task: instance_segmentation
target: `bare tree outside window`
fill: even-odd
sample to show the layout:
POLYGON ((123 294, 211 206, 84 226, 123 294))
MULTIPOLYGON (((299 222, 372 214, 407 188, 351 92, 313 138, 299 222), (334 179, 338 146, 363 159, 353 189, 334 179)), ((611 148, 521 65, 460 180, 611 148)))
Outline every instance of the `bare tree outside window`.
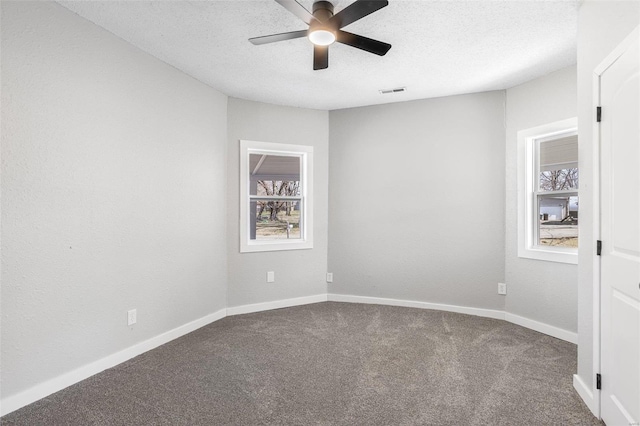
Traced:
MULTIPOLYGON (((299 181, 276 181, 258 180, 258 195, 265 196, 295 196, 299 195, 299 181)), ((268 212, 268 221, 280 221, 278 215, 282 210, 286 216, 291 217, 294 208, 297 203, 294 201, 259 201, 257 207, 256 217, 258 221, 262 221, 265 210, 268 212)))
MULTIPOLYGON (((256 210, 256 238, 300 238, 300 205, 299 201, 276 200, 263 200, 257 201, 256 210)), ((295 197, 300 195, 300 181, 291 181, 257 180, 257 196, 295 197)))
POLYGON ((568 169, 546 171, 540 172, 540 191, 548 191, 571 190, 578 189, 578 168, 570 168, 568 169))

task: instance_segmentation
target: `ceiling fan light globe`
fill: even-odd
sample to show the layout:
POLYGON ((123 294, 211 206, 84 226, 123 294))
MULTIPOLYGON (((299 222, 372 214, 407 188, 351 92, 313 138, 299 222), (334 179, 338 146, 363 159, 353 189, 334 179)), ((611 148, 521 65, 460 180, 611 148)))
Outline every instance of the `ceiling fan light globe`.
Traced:
POLYGON ((318 30, 311 31, 308 35, 309 40, 315 45, 322 46, 327 46, 335 42, 336 38, 335 34, 331 31, 324 29, 316 29, 318 30))

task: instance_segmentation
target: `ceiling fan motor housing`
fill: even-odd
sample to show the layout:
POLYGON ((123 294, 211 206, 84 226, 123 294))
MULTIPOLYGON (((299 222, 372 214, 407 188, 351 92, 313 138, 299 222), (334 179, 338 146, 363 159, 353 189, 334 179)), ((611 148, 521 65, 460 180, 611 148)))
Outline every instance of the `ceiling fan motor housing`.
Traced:
POLYGON ((312 13, 315 18, 321 22, 325 22, 329 20, 333 15, 334 9, 333 4, 328 1, 324 1, 320 0, 313 3, 312 13))
POLYGON ((336 34, 337 28, 329 24, 329 20, 333 17, 333 6, 331 2, 319 0, 313 3, 313 15, 314 19, 309 24, 308 36, 311 42, 316 45, 325 46, 333 43, 336 39, 336 34))

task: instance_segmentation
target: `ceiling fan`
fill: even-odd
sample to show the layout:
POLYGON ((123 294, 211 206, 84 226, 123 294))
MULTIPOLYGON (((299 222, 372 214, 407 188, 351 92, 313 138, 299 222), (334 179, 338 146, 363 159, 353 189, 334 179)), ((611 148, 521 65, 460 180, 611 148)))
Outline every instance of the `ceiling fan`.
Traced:
POLYGON ((314 53, 313 70, 328 69, 328 47, 336 41, 362 50, 382 56, 386 54, 391 47, 390 44, 347 32, 340 29, 388 5, 388 0, 357 0, 336 14, 333 13, 333 4, 328 1, 318 0, 313 3, 313 13, 311 13, 295 0, 274 0, 309 25, 309 29, 252 38, 248 40, 255 45, 258 45, 304 37, 306 36, 314 45, 314 53))

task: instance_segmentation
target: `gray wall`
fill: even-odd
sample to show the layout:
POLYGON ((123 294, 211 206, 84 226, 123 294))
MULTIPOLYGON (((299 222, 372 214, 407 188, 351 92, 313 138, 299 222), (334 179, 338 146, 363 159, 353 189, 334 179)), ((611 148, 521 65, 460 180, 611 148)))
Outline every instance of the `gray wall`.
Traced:
POLYGON ((507 90, 506 115, 506 229, 505 278, 508 285, 508 293, 505 307, 507 312, 538 321, 574 332, 577 332, 577 265, 521 258, 518 257, 518 210, 517 187, 518 164, 517 149, 517 131, 577 116, 577 87, 576 76, 577 68, 572 66, 507 90))
POLYGON ((228 303, 229 307, 326 293, 327 237, 328 156, 328 112, 322 111, 279 106, 230 98, 228 104, 228 184, 227 235, 229 278, 228 285, 228 303), (239 158, 239 143, 240 139, 314 146, 314 249, 269 252, 239 253, 239 158), (266 271, 275 271, 275 282, 266 284, 266 271))
MULTIPOLYGON (((223 308, 325 293, 327 264, 336 277, 328 292, 433 302, 507 311, 572 330, 574 295, 569 287, 551 297, 551 276, 575 277, 575 266, 538 267, 542 262, 514 259, 515 243, 513 135, 516 129, 558 119, 570 109, 570 68, 507 91, 484 93, 326 112, 230 99, 144 53, 52 2, 2 2, 2 350, 2 399, 223 308), (308 250, 239 254, 239 139, 314 145, 315 153, 314 249, 308 250), (138 325, 126 327, 126 310, 138 308, 138 325), (497 295, 496 283, 506 279, 510 286, 508 298, 497 295), (547 306, 545 313, 530 310, 530 298, 547 306), (276 283, 266 284, 266 271, 276 271, 276 283), (544 112, 534 116, 529 110, 532 101, 544 112), (546 96, 555 98, 554 106, 546 105, 546 96), (541 279, 526 278, 535 272, 541 279)), ((581 178, 584 183, 593 167, 590 154, 591 70, 638 22, 638 3, 586 3, 581 9, 580 59, 581 178)), ((579 372, 591 384, 591 327, 592 239, 587 208, 581 211, 580 320, 579 372)), ((590 188, 582 185, 581 206, 589 202, 590 188)))
POLYGON ((329 285, 329 292, 333 293, 412 300, 491 309, 504 309, 504 296, 497 295, 497 283, 504 279, 504 215, 505 207, 504 92, 500 91, 334 111, 330 112, 330 221, 329 270, 334 273, 334 283, 329 285))
POLYGON ((597 166, 594 161, 593 124, 594 111, 593 92, 593 71, 605 58, 640 22, 640 1, 601 1, 585 0, 579 9, 578 34, 578 110, 580 169, 580 201, 581 205, 580 220, 578 314, 579 312, 578 327, 579 338, 578 345, 578 374, 587 386, 593 387, 594 380, 593 367, 593 305, 594 265, 596 261, 594 254, 595 242, 593 212, 594 200, 592 183, 594 170, 597 166))
POLYGON ((2 327, 2 399, 30 387, 216 311, 225 307, 227 278, 225 232, 226 97, 52 2, 2 2, 2 284, 1 293, 2 327), (138 309, 138 322, 132 329, 126 325, 127 309, 138 309))

